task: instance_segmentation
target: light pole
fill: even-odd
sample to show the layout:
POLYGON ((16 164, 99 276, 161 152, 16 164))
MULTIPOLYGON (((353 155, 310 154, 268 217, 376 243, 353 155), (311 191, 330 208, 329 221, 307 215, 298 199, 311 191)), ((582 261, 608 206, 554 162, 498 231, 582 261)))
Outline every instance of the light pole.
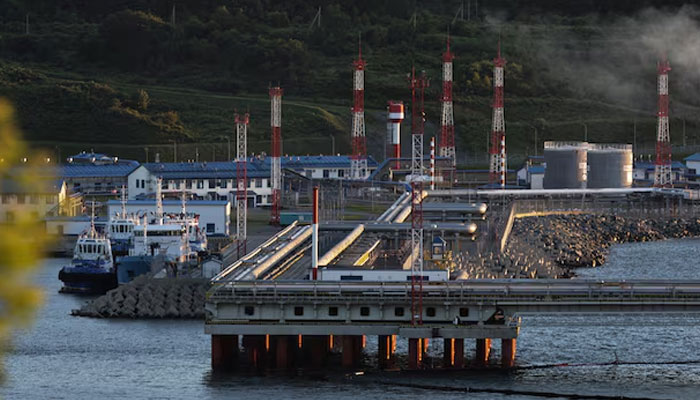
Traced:
POLYGON ((335 149, 335 138, 333 134, 330 135, 332 147, 332 151, 331 155, 335 155, 336 154, 335 149))

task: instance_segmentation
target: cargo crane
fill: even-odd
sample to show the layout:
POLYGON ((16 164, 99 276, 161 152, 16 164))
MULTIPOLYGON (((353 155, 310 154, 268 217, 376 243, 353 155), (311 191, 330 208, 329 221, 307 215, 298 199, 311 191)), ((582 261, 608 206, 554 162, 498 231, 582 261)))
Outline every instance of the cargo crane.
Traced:
POLYGON ((668 108, 669 104, 668 89, 668 72, 671 70, 669 61, 665 58, 657 63, 658 83, 658 111, 657 116, 658 120, 657 127, 656 159, 655 163, 654 184, 655 187, 672 187, 671 149, 668 108))

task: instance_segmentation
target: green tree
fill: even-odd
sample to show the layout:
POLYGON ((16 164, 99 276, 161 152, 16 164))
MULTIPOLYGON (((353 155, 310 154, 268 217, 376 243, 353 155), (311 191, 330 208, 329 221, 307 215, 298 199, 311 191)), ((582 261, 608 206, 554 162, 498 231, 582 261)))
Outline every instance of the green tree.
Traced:
MULTIPOLYGON (((0 230, 0 367, 1 367, 3 351, 9 343, 12 330, 19 325, 27 323, 41 302, 42 292, 31 283, 32 273, 43 256, 46 242, 46 234, 40 220, 26 209, 18 208, 15 212, 15 219, 7 222, 0 230)), ((47 181, 38 177, 40 155, 30 158, 22 168, 18 168, 19 159, 28 152, 14 121, 13 109, 7 100, 0 99, 0 194, 12 184, 25 188, 33 188, 47 181)), ((3 372, 0 368, 0 379, 3 372)))

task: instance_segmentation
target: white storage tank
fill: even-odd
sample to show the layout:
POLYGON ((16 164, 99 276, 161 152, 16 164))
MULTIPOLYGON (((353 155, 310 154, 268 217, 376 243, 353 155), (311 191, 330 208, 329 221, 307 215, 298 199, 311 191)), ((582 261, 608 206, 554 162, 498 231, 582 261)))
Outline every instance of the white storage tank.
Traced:
POLYGON ((578 189, 587 187, 587 157, 588 143, 584 142, 567 142, 549 141, 544 143, 544 158, 546 166, 543 183, 544 189, 578 189))
POLYGON ((632 145, 628 144, 590 144, 588 152, 588 188, 627 188, 631 187, 633 178, 633 156, 632 145))

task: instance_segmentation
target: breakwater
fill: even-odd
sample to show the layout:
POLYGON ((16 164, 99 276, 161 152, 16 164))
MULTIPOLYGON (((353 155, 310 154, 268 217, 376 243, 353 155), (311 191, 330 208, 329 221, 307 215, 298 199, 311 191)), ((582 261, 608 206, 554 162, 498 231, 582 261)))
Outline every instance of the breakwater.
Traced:
POLYGON ((194 279, 174 278, 154 279, 142 276, 129 283, 112 290, 100 297, 83 305, 80 309, 71 311, 73 315, 101 318, 166 318, 203 319, 205 295, 209 282, 205 279, 194 279))
MULTIPOLYGON (((542 250, 550 259, 563 268, 568 269, 600 266, 605 262, 609 248, 613 244, 633 242, 643 242, 667 239, 693 237, 700 236, 700 219, 686 218, 664 218, 654 219, 632 218, 610 215, 588 214, 578 214, 574 215, 555 215, 518 218, 514 224, 511 236, 523 243, 542 250)), ((508 247, 518 243, 509 243, 508 247)))

